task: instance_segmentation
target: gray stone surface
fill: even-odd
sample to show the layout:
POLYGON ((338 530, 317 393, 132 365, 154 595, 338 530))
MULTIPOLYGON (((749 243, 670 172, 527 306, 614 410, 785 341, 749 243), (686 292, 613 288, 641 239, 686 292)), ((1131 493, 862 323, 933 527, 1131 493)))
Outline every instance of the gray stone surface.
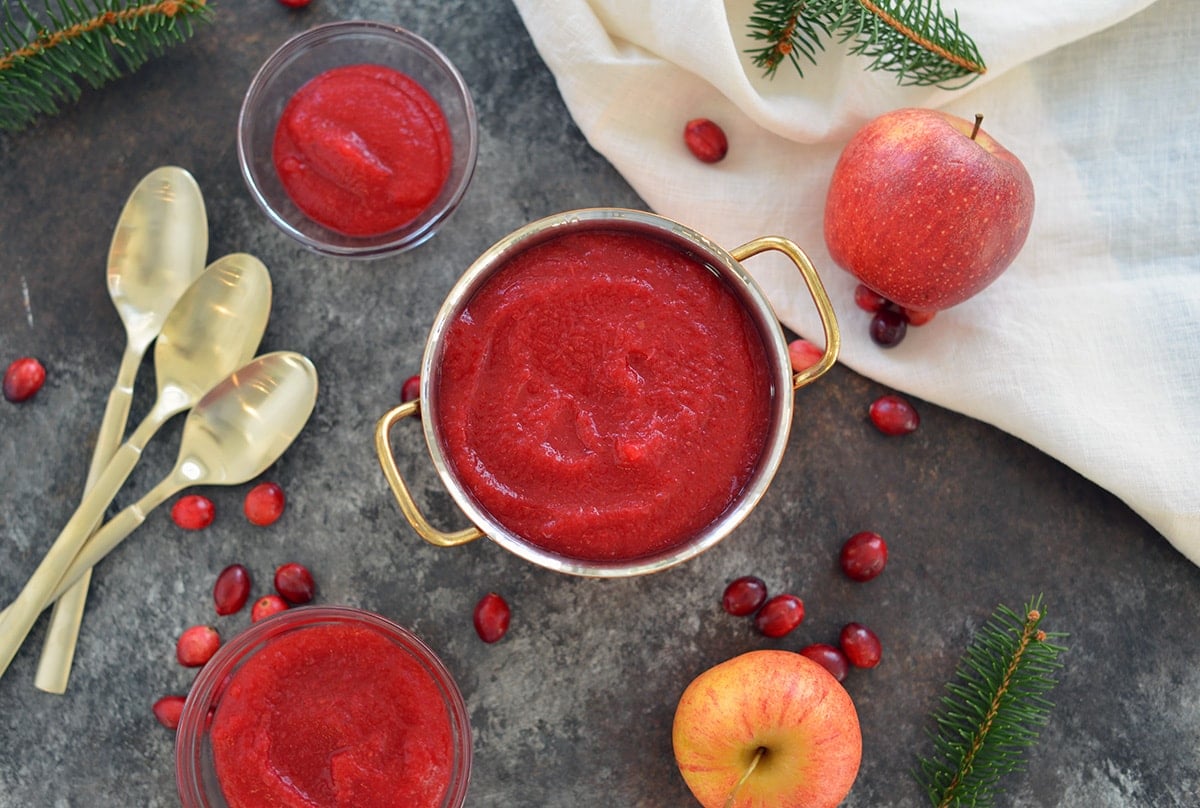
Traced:
MULTIPOLYGON (((215 573, 234 560, 249 565, 262 592, 276 564, 297 559, 315 571, 321 602, 360 605, 410 626, 438 651, 462 685, 476 739, 470 806, 680 806, 693 804, 672 760, 670 726, 677 697, 693 675, 744 650, 831 641, 842 624, 855 619, 873 626, 884 641, 884 664, 846 680, 862 719, 865 758, 848 806, 919 806, 926 800, 911 776, 917 754, 927 752, 927 718, 973 632, 995 607, 1045 593, 1049 628, 1071 633, 1055 712, 1025 771, 1009 779, 1001 806, 1194 806, 1200 803, 1200 648, 1193 625, 1200 610, 1200 572, 1115 498, 1011 436, 921 402, 922 429, 906 439, 884 439, 865 420, 866 405, 885 389, 841 367, 802 393, 784 465, 760 507, 722 544, 691 563, 654 576, 617 582, 577 579, 540 570, 486 541, 447 551, 419 541, 396 509, 373 454, 372 427, 417 366, 436 308, 462 270, 494 240, 535 217, 575 207, 643 204, 576 130, 513 8, 506 3, 317 1, 300 13, 262 1, 214 3, 215 21, 190 42, 26 132, 0 138, 0 360, 36 354, 50 369, 46 389, 22 407, 0 401, 0 601, 13 598, 78 500, 95 431, 121 352, 124 334, 104 289, 104 261, 116 215, 136 180, 160 164, 189 168, 205 193, 211 230, 210 259, 236 250, 254 253, 273 271, 275 302, 263 349, 294 349, 313 358, 323 382, 314 418, 292 449, 263 476, 280 482, 290 498, 283 520, 268 529, 252 528, 239 513, 246 487, 205 489, 219 509, 216 523, 198 535, 177 530, 163 507, 96 571, 70 689, 64 697, 40 693, 32 684, 45 617, 0 683, 0 806, 164 806, 176 804, 172 735, 156 724, 149 707, 160 694, 186 691, 192 675, 173 661, 174 638, 189 624, 214 620, 209 597, 215 573), (288 36, 316 23, 355 16, 395 21, 437 42, 460 67, 478 103, 482 145, 475 182, 458 213, 433 241, 405 255, 369 263, 330 260, 304 252, 271 227, 250 200, 237 169, 234 128, 242 93, 259 63, 288 36), (748 572, 804 597, 809 617, 793 636, 771 642, 719 609, 724 583, 748 572), (867 528, 885 534, 893 554, 886 574, 867 585, 852 584, 838 573, 835 553, 846 536, 867 528), (515 609, 511 634, 493 647, 479 642, 470 626, 473 603, 489 589, 504 593, 515 609)), ((417 495, 437 524, 461 525, 410 423, 394 435, 417 495)), ((181 419, 175 419, 152 444, 116 503, 130 504, 171 468, 181 419)), ((132 424, 150 407, 153 379, 149 360, 139 376, 132 424)), ((248 623, 246 612, 217 622, 228 635, 248 623)))

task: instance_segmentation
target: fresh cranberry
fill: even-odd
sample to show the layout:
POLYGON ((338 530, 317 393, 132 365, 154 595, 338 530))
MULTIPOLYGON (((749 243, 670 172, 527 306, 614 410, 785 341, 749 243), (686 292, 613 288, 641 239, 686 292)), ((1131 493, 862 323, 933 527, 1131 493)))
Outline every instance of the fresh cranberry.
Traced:
POLYGON ((728 143, 725 133, 719 125, 706 118, 700 118, 687 121, 684 132, 684 141, 688 148, 696 158, 705 163, 717 163, 726 156, 728 149, 728 143))
POLYGON ((832 674, 838 682, 843 682, 848 674, 849 662, 846 656, 840 649, 825 643, 814 643, 800 650, 799 653, 818 663, 832 674))
POLYGON ((217 615, 229 615, 237 612, 246 604, 251 588, 251 581, 249 572, 246 567, 240 564, 233 564, 222 570, 217 577, 213 590, 213 597, 217 615))
POLYGON ((311 0, 277 0, 283 5, 290 8, 302 8, 308 6, 311 0))
POLYGON ((502 596, 492 592, 482 597, 474 608, 473 617, 474 627, 480 639, 487 643, 493 643, 499 640, 506 634, 510 623, 511 611, 509 606, 502 596))
POLYGON ((870 322, 869 333, 872 340, 882 347, 892 347, 900 343, 906 334, 907 326, 907 320, 904 313, 888 306, 875 312, 870 322))
POLYGON ((420 385, 421 379, 419 375, 413 375, 406 379, 401 388, 401 402, 406 403, 419 398, 420 392, 420 385))
POLYGON ((277 568, 274 577, 274 586, 279 595, 291 604, 304 604, 312 600, 315 594, 315 582, 311 572, 304 566, 295 562, 282 565, 277 568))
POLYGON ((724 590, 722 601, 723 608, 728 614, 736 616, 746 616, 752 614, 760 608, 767 598, 767 588, 765 582, 755 576, 744 576, 731 581, 724 590))
POLYGON ((840 552, 840 564, 845 574, 853 580, 862 582, 871 580, 882 572, 887 562, 888 552, 885 540, 877 533, 869 531, 862 531, 851 536, 843 545, 840 552))
POLYGON ((15 360, 8 366, 3 378, 3 395, 8 401, 16 403, 30 399, 41 389, 45 381, 46 373, 44 366, 36 358, 28 357, 23 357, 15 360))
POLYGON ((764 636, 775 638, 783 637, 802 623, 804 616, 804 608, 803 603, 799 597, 789 594, 781 594, 773 597, 765 602, 754 618, 756 627, 764 636))
POLYGON ((244 500, 244 513, 250 522, 258 526, 268 526, 278 520, 282 514, 286 503, 284 492, 279 485, 273 482, 262 482, 250 489, 247 493, 244 500))
POLYGON ((177 728, 185 702, 185 697, 178 695, 168 695, 157 700, 152 707, 153 713, 161 725, 172 730, 177 728))
POLYGON ((288 604, 283 598, 277 595, 267 595, 258 599, 252 607, 251 614, 251 621, 255 623, 261 620, 288 609, 288 604))
POLYGON ((817 364, 824 357, 824 351, 814 344, 801 338, 792 341, 788 346, 789 359, 793 372, 798 373, 817 364))
POLYGON ((882 396, 874 401, 869 408, 869 417, 878 430, 887 436, 902 436, 913 432, 920 426, 920 417, 913 405, 901 396, 890 394, 882 396))
POLYGON ((922 326, 932 320, 936 316, 937 311, 922 311, 904 308, 903 312, 907 320, 909 325, 916 327, 922 326))
POLYGON ((889 301, 883 296, 868 287, 864 284, 856 284, 854 292, 854 300, 856 305, 863 310, 870 313, 876 313, 889 305, 889 301))
POLYGON ((197 625, 189 628, 183 632, 177 640, 176 653, 178 662, 185 667, 199 667, 208 662, 220 646, 220 637, 216 629, 211 626, 203 625, 197 625))
POLYGON ((874 668, 880 663, 882 651, 880 640, 872 630, 857 622, 852 622, 845 625, 840 632, 840 646, 846 657, 851 664, 860 668, 874 668))
POLYGON ((215 517, 215 506, 207 497, 197 494, 189 494, 180 498, 174 503, 171 513, 173 521, 182 529, 191 530, 200 530, 210 525, 215 517))

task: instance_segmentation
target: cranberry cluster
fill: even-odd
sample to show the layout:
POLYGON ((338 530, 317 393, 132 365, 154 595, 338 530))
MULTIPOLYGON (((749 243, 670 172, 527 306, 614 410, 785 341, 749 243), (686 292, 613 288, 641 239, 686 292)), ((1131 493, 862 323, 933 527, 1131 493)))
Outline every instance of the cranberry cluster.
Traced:
MULTIPOLYGON (((756 575, 746 575, 731 581, 722 594, 722 608, 733 616, 752 616, 757 630, 766 637, 781 638, 799 626, 804 618, 804 607, 800 598, 791 594, 782 594, 769 598, 766 583, 756 575)), ((839 682, 844 681, 851 665, 860 668, 873 668, 880 663, 882 652, 881 642, 873 631, 861 623, 849 622, 841 629, 838 644, 816 643, 804 647, 799 652, 824 666, 839 682)), ((839 559, 843 572, 854 581, 865 582, 877 577, 887 564, 887 545, 882 536, 869 530, 852 535, 842 546, 839 559)))
MULTIPOLYGON (((250 622, 257 622, 294 605, 306 604, 314 598, 316 591, 315 581, 310 571, 302 564, 290 562, 277 567, 273 577, 274 592, 262 595, 251 605, 250 622)), ((243 564, 235 563, 226 567, 217 575, 212 592, 213 605, 218 616, 229 616, 238 613, 249 600, 252 589, 251 573, 243 564)), ((180 665, 191 668, 201 667, 211 659, 221 645, 220 633, 214 625, 202 624, 189 627, 177 638, 176 657, 180 665)), ((282 488, 274 482, 264 481, 251 488, 244 497, 243 510, 248 521, 257 526, 269 526, 281 517, 287 501, 282 488)), ((172 519, 182 529, 200 531, 214 522, 216 511, 213 502, 201 494, 189 494, 179 498, 172 507, 172 519)), ((154 702, 153 711, 159 722, 169 729, 177 728, 185 699, 183 695, 167 695, 154 702)))
POLYGON ((869 327, 869 333, 872 340, 882 347, 892 347, 900 343, 906 335, 909 324, 918 327, 927 323, 935 316, 936 312, 913 310, 897 305, 860 282, 855 289, 854 299, 857 306, 873 315, 869 327))
MULTIPOLYGON (((274 576, 274 593, 264 595, 255 602, 251 610, 251 622, 257 622, 291 606, 308 603, 314 598, 316 590, 315 581, 310 571, 300 563, 290 562, 277 567, 274 576)), ((249 571, 243 564, 231 564, 223 569, 216 578, 212 594, 215 611, 220 617, 238 613, 249 600, 252 584, 249 571)), ((220 633, 214 625, 202 624, 189 627, 176 640, 176 659, 180 665, 190 668, 201 667, 210 661, 221 645, 220 633)), ((157 720, 168 729, 177 729, 186 696, 174 694, 165 696, 156 701, 152 708, 157 720)))
MULTIPOLYGON (((266 481, 258 484, 249 490, 244 499, 243 510, 248 521, 257 526, 269 526, 280 518, 285 508, 286 498, 281 487, 273 482, 266 481)), ((180 528, 188 530, 202 530, 214 522, 216 512, 214 503, 208 498, 199 494, 188 494, 179 498, 172 507, 171 515, 173 520, 180 528)))

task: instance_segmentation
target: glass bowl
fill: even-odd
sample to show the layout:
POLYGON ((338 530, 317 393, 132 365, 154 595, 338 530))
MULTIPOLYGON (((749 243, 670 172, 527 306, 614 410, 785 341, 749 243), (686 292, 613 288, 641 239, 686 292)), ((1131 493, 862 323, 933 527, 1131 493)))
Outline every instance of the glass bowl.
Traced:
MULTIPOLYGON (((460 808, 465 802, 472 765, 472 741, 469 718, 461 693, 447 668, 427 645, 406 629, 378 615, 356 608, 336 606, 296 607, 255 623, 225 644, 200 671, 188 695, 176 733, 176 778, 183 808, 229 808, 218 777, 212 729, 226 695, 236 688, 243 694, 251 684, 236 677, 257 657, 264 665, 254 667, 254 674, 261 674, 267 660, 276 665, 301 634, 327 627, 365 629, 370 637, 381 637, 400 650, 404 668, 420 678, 427 675, 427 683, 440 697, 448 727, 452 756, 447 762, 449 781, 441 801, 430 808, 460 808)), ((335 667, 345 668, 353 657, 339 648, 335 667)), ((390 702, 378 705, 378 715, 399 713, 390 702)), ((313 701, 329 701, 327 690, 313 694, 313 701)), ((331 714, 345 714, 349 708, 338 703, 331 714)), ((295 669, 284 665, 285 674, 295 669)), ((287 737, 294 738, 294 725, 287 737)))
POLYGON ((392 254, 415 247, 430 238, 457 208, 472 178, 478 151, 477 120, 473 100, 458 70, 437 48, 419 36, 394 25, 370 21, 345 21, 318 25, 288 40, 267 59, 249 84, 238 119, 237 146, 240 168, 252 197, 273 223, 306 247, 320 254, 354 258, 373 258, 392 254), (449 174, 438 195, 415 219, 397 229, 375 235, 349 235, 321 224, 302 211, 287 192, 275 166, 273 151, 276 129, 287 103, 302 86, 329 69, 362 64, 380 65, 400 72, 418 83, 442 109, 449 130, 452 158, 449 174))

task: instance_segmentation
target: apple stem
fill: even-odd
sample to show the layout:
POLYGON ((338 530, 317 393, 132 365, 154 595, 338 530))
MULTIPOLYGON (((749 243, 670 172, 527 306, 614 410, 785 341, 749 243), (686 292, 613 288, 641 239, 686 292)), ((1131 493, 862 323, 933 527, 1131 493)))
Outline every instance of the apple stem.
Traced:
POLYGON ((970 138, 975 141, 977 135, 980 130, 983 118, 984 117, 982 113, 976 113, 974 121, 974 126, 971 133, 970 138))
POLYGON ((735 784, 724 804, 724 808, 732 808, 740 789, 748 780, 767 751, 766 747, 759 747, 746 770, 735 784))

